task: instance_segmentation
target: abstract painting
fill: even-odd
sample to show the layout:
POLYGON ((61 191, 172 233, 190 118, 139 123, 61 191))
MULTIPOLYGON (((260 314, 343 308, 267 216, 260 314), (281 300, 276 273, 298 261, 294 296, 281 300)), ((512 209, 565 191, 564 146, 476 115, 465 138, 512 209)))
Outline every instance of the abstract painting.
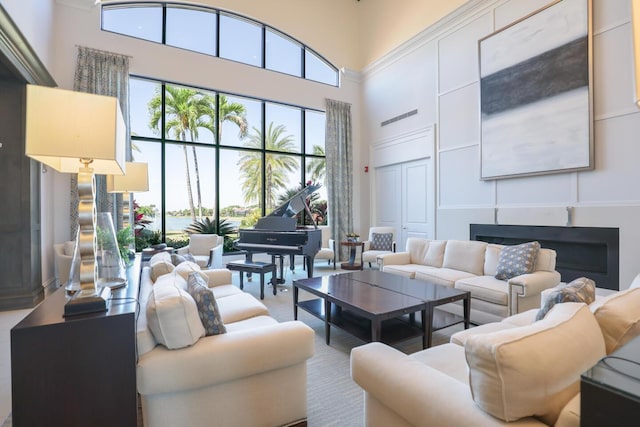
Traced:
POLYGON ((547 173, 554 173, 593 168, 591 80, 591 31, 590 26, 591 0, 559 0, 479 41, 481 132, 481 179, 493 179, 547 173))

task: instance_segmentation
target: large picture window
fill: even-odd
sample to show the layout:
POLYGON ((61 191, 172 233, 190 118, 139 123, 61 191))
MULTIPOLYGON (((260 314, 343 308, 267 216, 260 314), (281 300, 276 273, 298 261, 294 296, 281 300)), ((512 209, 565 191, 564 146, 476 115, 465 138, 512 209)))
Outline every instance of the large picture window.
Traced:
MULTIPOLYGON (((326 203, 324 140, 324 112, 252 98, 136 77, 130 79, 132 147, 134 161, 149 162, 149 192, 135 194, 139 246, 165 241, 176 248, 187 243, 186 230, 192 223, 210 221, 220 229, 233 229, 253 226, 257 219, 269 213, 310 181, 323 185, 311 202, 311 209, 315 220, 320 224, 327 224, 326 203)), ((228 236, 226 250, 231 250, 232 232, 228 236)))

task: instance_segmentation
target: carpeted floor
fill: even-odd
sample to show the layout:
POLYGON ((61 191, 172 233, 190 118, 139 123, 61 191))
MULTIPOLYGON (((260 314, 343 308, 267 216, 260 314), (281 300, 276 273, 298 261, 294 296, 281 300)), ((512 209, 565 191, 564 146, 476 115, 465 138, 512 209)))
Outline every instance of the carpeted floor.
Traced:
MULTIPOLYGON (((315 353, 308 363, 308 427, 358 427, 363 425, 363 401, 362 390, 350 379, 350 350, 365 343, 337 328, 331 328, 331 344, 327 346, 324 339, 324 322, 300 309, 298 319, 315 330, 315 353)), ((306 273, 299 265, 293 273, 286 268, 285 283, 279 286, 279 291, 275 297, 270 288, 265 290, 265 298, 263 302, 268 308, 272 316, 279 321, 293 320, 293 302, 292 281, 306 277, 306 273)), ((449 341, 450 334, 463 328, 459 325, 434 333, 433 338, 433 346, 449 341)), ((415 338, 395 346, 400 350, 408 354, 421 350, 421 338, 415 338)), ((244 290, 259 299, 259 282, 257 278, 249 283, 245 280, 244 290)), ((317 263, 314 272, 314 276, 345 272, 340 270, 334 271, 331 267, 317 263)), ((0 427, 12 427, 11 414, 0 427)), ((301 291, 300 300, 315 298, 309 294, 301 291)), ((233 273, 233 280, 236 285, 240 282, 238 273, 233 273)), ((279 398, 287 399, 285 395, 279 398)))

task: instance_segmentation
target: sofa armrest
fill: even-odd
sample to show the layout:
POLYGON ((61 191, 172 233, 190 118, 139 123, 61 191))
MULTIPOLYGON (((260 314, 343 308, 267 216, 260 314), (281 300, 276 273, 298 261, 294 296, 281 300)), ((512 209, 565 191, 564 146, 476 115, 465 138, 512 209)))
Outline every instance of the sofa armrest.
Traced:
MULTIPOLYGON (((354 348, 351 353, 351 377, 364 391, 398 416, 404 418, 408 424, 428 426, 448 425, 457 426, 469 425, 478 426, 505 426, 506 424, 481 410, 472 399, 469 385, 453 378, 417 360, 411 358, 399 351, 382 343, 376 342, 354 348)), ((537 425, 534 420, 529 425, 537 425)))
POLYGON ((302 363, 314 355, 314 331, 299 320, 281 323, 202 338, 192 346, 176 350, 169 350, 163 346, 157 346, 151 351, 141 356, 137 366, 137 386, 139 393, 146 395, 178 392, 206 387, 302 363))
POLYGON ((411 263, 410 252, 396 252, 394 253, 390 253, 378 255, 377 259, 381 272, 385 265, 405 265, 411 263))
POLYGON ((510 306, 510 311, 509 315, 518 314, 518 297, 530 297, 539 295, 543 290, 557 286, 560 282, 561 278, 560 273, 556 271, 536 271, 536 272, 525 274, 509 279, 508 284, 509 284, 510 306))
POLYGON ((221 268, 217 269, 213 269, 203 270, 201 271, 209 278, 208 285, 209 288, 222 285, 227 285, 232 283, 232 272, 225 268, 221 268))

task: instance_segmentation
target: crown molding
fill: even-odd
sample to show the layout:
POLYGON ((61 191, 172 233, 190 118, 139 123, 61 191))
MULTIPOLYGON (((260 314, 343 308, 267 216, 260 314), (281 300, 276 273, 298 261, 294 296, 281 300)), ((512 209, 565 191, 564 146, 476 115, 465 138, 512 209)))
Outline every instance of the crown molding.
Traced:
POLYGON ((57 86, 55 81, 30 45, 2 5, 0 3, 0 53, 6 60, 8 68, 10 67, 16 76, 21 78, 28 83, 49 86, 57 86))

